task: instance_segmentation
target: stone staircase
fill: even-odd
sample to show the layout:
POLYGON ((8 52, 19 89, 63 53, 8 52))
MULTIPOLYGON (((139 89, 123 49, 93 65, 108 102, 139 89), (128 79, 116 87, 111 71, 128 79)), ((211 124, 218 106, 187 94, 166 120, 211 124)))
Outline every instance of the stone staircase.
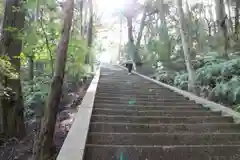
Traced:
POLYGON ((223 117, 220 112, 212 112, 207 109, 164 87, 159 86, 136 75, 128 75, 126 71, 118 68, 112 69, 102 68, 101 74, 95 99, 84 157, 85 160, 240 160, 240 126, 233 123, 232 117, 223 117))

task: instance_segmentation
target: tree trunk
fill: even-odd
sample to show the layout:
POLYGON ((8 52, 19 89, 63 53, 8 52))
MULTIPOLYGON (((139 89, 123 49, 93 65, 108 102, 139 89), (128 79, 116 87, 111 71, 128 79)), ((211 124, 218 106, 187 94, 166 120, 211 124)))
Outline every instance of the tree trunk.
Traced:
POLYGON ((137 61, 134 53, 135 53, 136 48, 135 47, 133 35, 132 31, 133 33, 132 18, 133 17, 129 16, 126 17, 127 19, 128 35, 128 54, 131 58, 134 63, 134 67, 136 70, 136 63, 137 61))
POLYGON ((91 50, 92 42, 93 34, 92 36, 93 28, 93 7, 92 0, 90 0, 88 1, 89 5, 89 18, 88 25, 87 36, 87 40, 88 50, 86 55, 85 56, 85 64, 89 65, 90 63, 91 50))
POLYGON ((236 37, 238 40, 239 28, 238 30, 239 26, 239 15, 240 1, 238 0, 236 0, 235 16, 235 31, 236 37))
POLYGON ((33 91, 33 85, 34 71, 34 63, 33 56, 28 56, 28 68, 29 74, 28 72, 29 76, 28 74, 29 78, 29 82, 31 83, 31 91, 33 91))
POLYGON ((28 65, 29 73, 28 77, 29 75, 29 80, 32 81, 34 77, 34 63, 33 56, 28 56, 28 65))
POLYGON ((82 37, 83 35, 83 30, 84 32, 83 27, 83 10, 84 0, 80 0, 79 13, 80 11, 80 33, 82 37))
POLYGON ((36 4, 35 17, 35 21, 38 21, 40 10, 40 0, 36 0, 36 4))
POLYGON ((160 19, 161 23, 160 28, 160 40, 165 43, 164 48, 168 48, 166 50, 166 52, 167 53, 161 54, 165 56, 160 59, 167 63, 170 63, 171 51, 171 45, 169 37, 167 25, 166 20, 166 12, 164 7, 164 3, 162 2, 165 0, 158 0, 157 2, 157 6, 158 10, 160 13, 160 19))
POLYGON ((227 9, 228 15, 229 16, 228 19, 228 26, 229 32, 233 32, 233 25, 231 11, 231 7, 232 1, 230 0, 226 0, 227 9))
POLYGON ((119 37, 119 48, 118 53, 119 51, 118 56, 118 58, 119 62, 122 56, 121 54, 122 50, 122 25, 123 27, 122 23, 123 24, 122 20, 123 22, 122 17, 120 14, 119 18, 120 22, 120 26, 119 37))
POLYGON ((195 73, 192 67, 191 60, 189 45, 188 38, 186 32, 187 34, 188 29, 185 24, 186 24, 184 14, 182 7, 182 0, 176 0, 177 2, 178 11, 180 18, 180 30, 182 42, 184 52, 184 56, 187 69, 188 73, 188 79, 189 83, 188 86, 188 90, 196 94, 195 78, 195 73))
MULTIPOLYGON (((30 73, 28 73, 30 84, 31 82, 31 89, 33 92, 33 86, 34 70, 34 61, 33 56, 34 58, 34 54, 32 51, 31 55, 28 56, 28 67, 29 71, 28 72, 30 73)), ((36 8, 34 17, 34 21, 37 22, 39 17, 40 1, 41 0, 36 0, 36 8)))
POLYGON ((4 125, 3 112, 2 99, 2 95, 0 95, 0 135, 4 134, 4 125))
POLYGON ((127 17, 127 21, 128 33, 128 41, 134 44, 134 40, 132 30, 133 32, 132 19, 131 17, 127 17))
MULTIPOLYGON (((138 52, 136 52, 136 45, 134 44, 133 31, 133 24, 134 10, 131 6, 137 5, 136 4, 136 0, 130 0, 129 4, 125 9, 124 14, 127 20, 127 24, 128 40, 129 51, 128 52, 129 56, 130 56, 134 63, 133 64, 135 70, 136 68, 136 66, 141 66, 142 63, 141 60, 140 56, 138 52)), ((139 38, 141 38, 140 36, 139 38)))
POLYGON ((85 2, 87 3, 83 3, 83 8, 85 9, 84 13, 83 24, 82 29, 83 27, 83 37, 86 38, 88 31, 88 19, 89 21, 88 17, 88 13, 89 5, 88 7, 89 3, 85 2))
POLYGON ((136 50, 134 54, 135 54, 135 56, 136 58, 139 54, 140 45, 142 37, 143 31, 145 25, 146 13, 147 8, 145 7, 143 11, 143 15, 141 19, 139 32, 138 33, 136 44, 136 50))
POLYGON ((52 158, 53 154, 52 148, 54 147, 53 137, 54 135, 56 121, 56 117, 60 100, 62 90, 62 86, 64 78, 65 65, 66 63, 68 46, 70 34, 70 32, 72 24, 74 4, 74 0, 67 0, 64 5, 64 15, 65 13, 64 19, 62 33, 60 41, 58 45, 58 47, 56 55, 57 55, 55 65, 55 72, 48 97, 44 112, 44 116, 42 120, 40 133, 39 134, 38 138, 35 140, 33 154, 33 160, 48 160, 52 158))
MULTIPOLYGON (((2 13, 0 16, 0 33, 2 33, 2 29, 3 19, 2 13)), ((5 0, 1 0, 0 2, 0 6, 5 6, 5 0)), ((1 11, 4 12, 4 10, 1 11)), ((1 35, 0 34, 0 36, 1 36, 1 35)))
POLYGON ((221 23, 224 18, 226 14, 225 13, 224 4, 224 0, 215 0, 216 6, 216 16, 218 27, 218 31, 222 30, 221 29, 221 23))
MULTIPOLYGON (((217 32, 217 29, 216 24, 214 20, 212 9, 210 6, 208 9, 208 11, 210 18, 209 22, 211 22, 208 24, 212 25, 213 31, 214 35, 213 33, 214 36, 217 32)), ((213 5, 211 0, 209 5, 213 5)))
POLYGON ((15 79, 10 79, 7 77, 5 77, 4 85, 12 90, 9 91, 10 97, 3 97, 2 102, 4 117, 3 119, 4 123, 4 132, 7 137, 14 137, 23 138, 25 135, 25 129, 23 112, 24 110, 22 95, 21 85, 20 80, 20 59, 19 57, 22 50, 22 40, 18 36, 20 31, 22 31, 24 27, 24 19, 25 21, 23 9, 21 1, 17 0, 7 0, 5 4, 5 10, 4 15, 2 37, 2 41, 3 47, 1 55, 4 55, 9 57, 11 65, 19 76, 15 79), (19 8, 19 11, 14 11, 13 8, 19 8), (8 28, 12 27, 11 32, 8 28))
POLYGON ((194 53, 192 47, 193 49, 193 44, 192 37, 193 33, 192 35, 192 20, 193 22, 192 17, 192 13, 190 11, 188 2, 186 0, 186 5, 185 3, 186 9, 186 13, 187 21, 185 21, 187 30, 186 34, 187 36, 189 47, 189 53, 191 57, 191 59, 195 59, 196 57, 196 53, 194 53))
POLYGON ((216 13, 217 21, 218 31, 221 36, 224 41, 223 46, 224 46, 223 53, 222 52, 223 56, 223 57, 228 58, 228 52, 227 54, 228 46, 228 33, 227 29, 226 20, 227 19, 224 7, 224 0, 215 0, 216 4, 216 13))

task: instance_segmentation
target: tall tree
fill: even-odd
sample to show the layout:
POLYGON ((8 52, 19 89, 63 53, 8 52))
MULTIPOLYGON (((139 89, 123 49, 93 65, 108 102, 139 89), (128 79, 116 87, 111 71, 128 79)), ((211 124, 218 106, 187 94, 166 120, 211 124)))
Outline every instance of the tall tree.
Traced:
POLYGON ((216 6, 216 14, 218 30, 220 36, 223 40, 223 47, 224 45, 223 53, 222 53, 224 57, 228 58, 227 49, 228 51, 228 32, 227 27, 226 23, 227 25, 226 19, 227 21, 227 16, 225 11, 224 0, 215 0, 216 6))
POLYGON ((84 0, 80 0, 79 8, 80 16, 80 31, 82 37, 83 35, 83 30, 84 32, 83 27, 83 12, 84 0))
POLYGON ((228 26, 229 32, 233 32, 233 26, 232 17, 231 10, 232 4, 232 0, 226 0, 226 2, 225 2, 227 6, 227 12, 229 17, 228 18, 228 26))
MULTIPOLYGON (((132 59, 134 63, 134 67, 136 68, 136 65, 141 65, 141 59, 138 52, 136 52, 136 46, 134 42, 133 31, 133 21, 134 15, 138 8, 137 7, 138 5, 136 0, 130 0, 129 4, 126 7, 124 11, 124 16, 126 17, 127 21, 128 43, 128 53, 131 58, 132 59), (132 8, 133 7, 135 8, 132 8)), ((144 27, 145 15, 143 15, 143 19, 142 20, 143 24, 142 27, 144 27)), ((141 37, 142 37, 140 34, 139 38, 141 41, 141 37)))
POLYGON ((57 51, 56 53, 57 57, 56 58, 54 75, 47 101, 44 112, 44 116, 41 123, 41 129, 39 135, 34 144, 33 157, 34 160, 48 160, 52 158, 52 149, 54 145, 53 139, 55 128, 57 111, 60 100, 62 90, 62 86, 64 77, 65 68, 67 56, 68 46, 70 36, 70 32, 72 24, 74 4, 74 0, 66 0, 64 6, 64 17, 62 33, 60 41, 58 45, 57 51))
POLYGON ((5 77, 4 82, 4 88, 10 88, 8 95, 3 97, 2 102, 2 106, 3 116, 3 121, 4 127, 3 125, 5 135, 9 137, 17 137, 22 138, 25 134, 25 129, 23 113, 24 109, 23 104, 22 92, 20 80, 20 54, 22 50, 22 41, 21 37, 24 26, 24 22, 25 18, 23 8, 22 2, 19 0, 6 0, 5 5, 4 15, 3 22, 3 27, 1 41, 1 50, 0 54, 9 58, 11 64, 15 71, 18 75, 18 78, 12 79, 5 77))
POLYGON ((196 93, 195 78, 195 73, 192 66, 191 61, 190 51, 188 37, 188 29, 185 24, 186 24, 185 19, 185 18, 182 6, 182 0, 175 0, 177 1, 177 5, 178 11, 180 22, 180 31, 181 35, 182 43, 184 54, 185 61, 188 73, 189 81, 188 86, 188 90, 192 92, 196 93))
POLYGON ((147 3, 144 7, 144 9, 142 15, 141 22, 140 23, 140 27, 137 38, 136 43, 136 50, 135 53, 136 51, 135 55, 139 55, 139 51, 142 38, 142 36, 145 24, 145 20, 147 15, 147 3))
POLYGON ((235 15, 235 33, 238 40, 239 28, 239 16, 240 2, 239 0, 236 0, 235 15))
POLYGON ((123 24, 123 21, 122 16, 119 16, 120 29, 119 27, 120 31, 119 29, 119 42, 118 55, 118 59, 120 62, 120 59, 122 55, 122 30, 123 26, 122 28, 123 24))
MULTIPOLYGON (((87 42, 88 48, 91 49, 93 38, 93 5, 92 0, 88 0, 89 12, 88 26, 87 29, 87 42)), ((91 58, 90 54, 91 52, 92 51, 88 50, 88 52, 85 57, 85 64, 88 64, 89 66, 90 62, 90 56, 91 58)))
MULTIPOLYGON (((29 74, 28 72, 29 76, 29 80, 32 81, 32 87, 31 87, 33 91, 33 86, 34 70, 34 51, 32 52, 28 55, 27 54, 28 58, 28 62, 29 74)), ((36 0, 36 6, 35 13, 32 14, 34 14, 33 17, 34 19, 32 20, 32 24, 34 24, 38 21, 39 16, 40 0, 36 0), (35 23, 33 23, 34 21, 35 23)))
POLYGON ((132 17, 128 15, 126 18, 127 18, 127 25, 128 29, 127 27, 128 37, 128 53, 132 60, 136 63, 135 51, 135 47, 133 33, 133 21, 132 17))
POLYGON ((167 5, 164 5, 164 0, 157 0, 157 4, 156 5, 160 15, 160 22, 161 20, 160 27, 161 31, 160 35, 160 39, 164 44, 164 48, 166 48, 166 53, 160 55, 164 55, 164 57, 160 58, 164 61, 168 63, 169 61, 170 63, 171 49, 171 45, 168 32, 166 20, 166 9, 167 8, 163 7, 167 5))

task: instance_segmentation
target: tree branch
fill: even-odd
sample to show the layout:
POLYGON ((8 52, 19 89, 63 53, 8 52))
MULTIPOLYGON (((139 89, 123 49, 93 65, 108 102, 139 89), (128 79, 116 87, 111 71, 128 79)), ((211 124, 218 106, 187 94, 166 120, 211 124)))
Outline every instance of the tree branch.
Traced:
POLYGON ((52 77, 54 73, 54 65, 53 56, 50 45, 47 34, 44 28, 43 23, 43 10, 41 10, 40 25, 43 32, 47 48, 49 52, 50 57, 51 69, 52 77))

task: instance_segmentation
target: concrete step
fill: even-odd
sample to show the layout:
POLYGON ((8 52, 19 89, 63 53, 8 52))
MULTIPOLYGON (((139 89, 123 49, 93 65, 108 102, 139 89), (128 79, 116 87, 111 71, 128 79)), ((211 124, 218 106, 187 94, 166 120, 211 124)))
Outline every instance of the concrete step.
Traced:
POLYGON ((159 89, 163 88, 164 89, 168 89, 162 86, 156 85, 158 84, 150 83, 128 83, 130 82, 126 83, 116 83, 114 81, 110 87, 109 83, 101 82, 101 81, 97 84, 99 84, 98 88, 113 88, 117 87, 116 88, 124 86, 123 87, 129 86, 134 87, 138 87, 136 88, 141 87, 148 87, 154 89, 159 89))
POLYGON ((133 82, 137 83, 141 83, 146 80, 142 79, 139 79, 139 77, 133 76, 131 77, 126 74, 128 73, 117 73, 119 74, 118 76, 114 75, 110 75, 109 77, 109 75, 105 77, 100 76, 102 77, 100 77, 101 81, 101 82, 112 81, 117 82, 115 83, 120 83, 124 82, 135 83, 133 82), (111 76, 111 79, 108 78, 111 76), (125 74, 127 75, 124 75, 125 74))
POLYGON ((166 98, 158 97, 153 97, 149 96, 143 97, 137 97, 136 95, 131 97, 132 96, 123 96, 119 97, 115 96, 108 97, 110 96, 97 96, 99 95, 95 96, 95 99, 102 100, 128 100, 134 99, 140 101, 148 100, 149 102, 149 100, 154 101, 154 100, 156 101, 157 100, 162 101, 160 100, 167 101, 176 101, 174 100, 181 101, 186 101, 189 99, 182 97, 171 97, 173 98, 169 97, 171 98, 167 97, 166 98))
POLYGON ((157 87, 159 88, 149 86, 145 85, 147 86, 141 86, 135 85, 137 86, 129 85, 120 85, 116 87, 117 86, 109 85, 108 83, 108 87, 104 87, 99 85, 97 89, 99 91, 118 91, 120 90, 128 92, 129 91, 144 91, 145 88, 145 92, 163 91, 167 91, 169 93, 175 93, 175 92, 167 88, 163 87, 157 87))
POLYGON ((240 133, 186 133, 114 133, 94 132, 90 132, 88 136, 87 144, 113 145, 209 145, 236 144, 240 145, 240 133))
POLYGON ((101 92, 106 93, 104 92, 111 93, 115 93, 130 94, 152 94, 156 93, 161 94, 175 96, 179 94, 172 92, 171 92, 167 90, 161 90, 155 91, 151 91, 145 88, 146 89, 132 89, 126 90, 120 89, 116 90, 118 89, 97 89, 97 92, 101 92))
POLYGON ((141 111, 144 110, 150 110, 165 111, 183 111, 188 110, 193 111, 191 110, 198 111, 203 111, 201 110, 209 111, 209 108, 205 108, 200 106, 182 106, 150 106, 134 105, 128 105, 120 104, 122 105, 108 104, 102 104, 96 103, 94 106, 95 109, 103 109, 101 108, 108 109, 129 109, 141 111))
POLYGON ((135 92, 141 91, 139 92, 162 92, 164 91, 168 93, 175 94, 177 94, 170 90, 165 88, 160 88, 156 89, 148 87, 149 88, 143 87, 139 88, 141 87, 125 86, 120 86, 118 87, 99 87, 98 86, 97 91, 101 92, 102 91, 108 91, 113 92, 111 91, 115 92, 122 91, 129 93, 128 92, 136 91, 135 92))
POLYGON ((125 92, 120 90, 118 91, 103 91, 99 92, 98 90, 97 94, 104 95, 104 94, 106 95, 121 96, 119 97, 124 96, 128 96, 126 95, 133 96, 151 96, 156 97, 154 96, 163 97, 170 97, 168 98, 172 97, 170 98, 178 97, 182 97, 184 96, 173 94, 174 93, 158 92, 151 92, 137 91, 125 92))
POLYGON ((139 79, 139 77, 129 77, 122 74, 121 76, 116 76, 118 77, 113 76, 112 75, 110 80, 109 77, 104 77, 106 78, 100 77, 101 81, 99 81, 103 83, 108 82, 114 82, 122 84, 124 84, 124 82, 129 84, 133 83, 131 84, 141 84, 145 81, 147 80, 143 79, 139 79))
POLYGON ((177 100, 173 101, 147 101, 149 100, 143 101, 135 101, 134 99, 132 100, 127 100, 123 101, 119 100, 113 101, 115 100, 103 100, 95 99, 94 103, 98 103, 113 104, 129 104, 130 101, 134 101, 136 104, 147 105, 167 105, 171 106, 178 105, 195 105, 195 102, 193 101, 181 101, 177 100))
POLYGON ((153 98, 147 98, 149 97, 144 98, 130 97, 126 98, 128 97, 121 97, 117 98, 96 98, 95 101, 108 101, 106 102, 110 101, 108 102, 125 101, 123 102, 128 101, 126 102, 130 101, 143 102, 143 103, 147 101, 154 102, 193 102, 194 104, 194 101, 192 101, 185 99, 179 99, 175 98, 177 99, 171 98, 157 98, 159 99, 153 98))
POLYGON ((125 87, 130 86, 134 88, 134 87, 137 88, 139 87, 144 88, 142 87, 147 88, 151 88, 156 90, 161 89, 168 89, 170 92, 171 90, 163 86, 159 86, 159 85, 153 83, 149 83, 145 84, 144 83, 139 81, 140 82, 126 81, 122 80, 121 83, 120 83, 116 81, 112 81, 112 83, 109 83, 109 81, 103 82, 102 83, 102 79, 100 79, 100 83, 99 81, 98 85, 99 83, 98 88, 114 88, 125 87), (113 84, 111 85, 108 84, 113 84))
POLYGON ((219 115, 220 117, 221 113, 219 112, 201 111, 168 111, 150 110, 140 110, 142 111, 135 109, 137 110, 129 109, 107 109, 103 108, 99 109, 95 108, 94 109, 92 114, 97 115, 95 114, 113 115, 123 115, 128 116, 126 115, 133 116, 165 116, 174 117, 174 116, 178 117, 195 116, 204 116, 219 115))
POLYGON ((240 145, 208 145, 186 146, 185 145, 179 146, 156 146, 150 145, 152 146, 121 145, 90 145, 88 144, 85 151, 85 155, 84 160, 118 160, 122 159, 127 160, 240 160, 240 145))
POLYGON ((90 124, 90 128, 89 132, 110 132, 129 133, 133 132, 138 133, 165 133, 163 132, 169 133, 173 133, 190 132, 197 133, 216 132, 220 133, 227 132, 235 132, 240 131, 240 126, 239 124, 227 123, 206 123, 186 124, 182 124, 178 123, 174 124, 150 124, 130 123, 115 123, 107 122, 109 123, 101 122, 95 122, 90 124))
POLYGON ((128 81, 121 79, 123 81, 119 81, 115 79, 114 80, 107 78, 105 78, 105 80, 102 78, 100 78, 99 84, 103 85, 108 86, 108 83, 104 82, 107 81, 112 81, 113 83, 114 84, 118 86, 121 85, 125 84, 122 82, 125 81, 123 82, 128 82, 128 84, 130 84, 140 86, 144 86, 149 85, 157 87, 160 86, 149 81, 138 81, 138 83, 135 83, 130 81, 130 82, 127 80, 128 81))
POLYGON ((100 92, 99 93, 98 91, 97 96, 110 97, 110 96, 113 97, 127 97, 125 96, 133 97, 144 98, 148 97, 155 98, 153 97, 158 98, 183 98, 183 96, 177 95, 167 95, 156 93, 150 93, 138 94, 134 93, 130 94, 118 93, 100 92))
POLYGON ((137 83, 137 84, 132 83, 134 84, 120 83, 112 83, 110 87, 109 83, 104 83, 100 82, 98 86, 98 88, 120 88, 120 90, 122 86, 125 89, 129 88, 128 89, 130 88, 128 87, 143 88, 147 88, 145 87, 157 90, 160 89, 166 89, 165 87, 159 86, 155 84, 141 84, 137 83))
POLYGON ((233 122, 233 118, 231 117, 213 116, 207 116, 203 117, 203 116, 198 117, 194 116, 188 117, 169 117, 151 116, 134 116, 116 115, 95 115, 93 114, 91 118, 91 121, 94 122, 104 122, 108 123, 109 122, 128 123, 145 123, 150 124, 167 123, 165 124, 174 123, 187 123, 191 124, 200 123, 222 123, 233 122))

